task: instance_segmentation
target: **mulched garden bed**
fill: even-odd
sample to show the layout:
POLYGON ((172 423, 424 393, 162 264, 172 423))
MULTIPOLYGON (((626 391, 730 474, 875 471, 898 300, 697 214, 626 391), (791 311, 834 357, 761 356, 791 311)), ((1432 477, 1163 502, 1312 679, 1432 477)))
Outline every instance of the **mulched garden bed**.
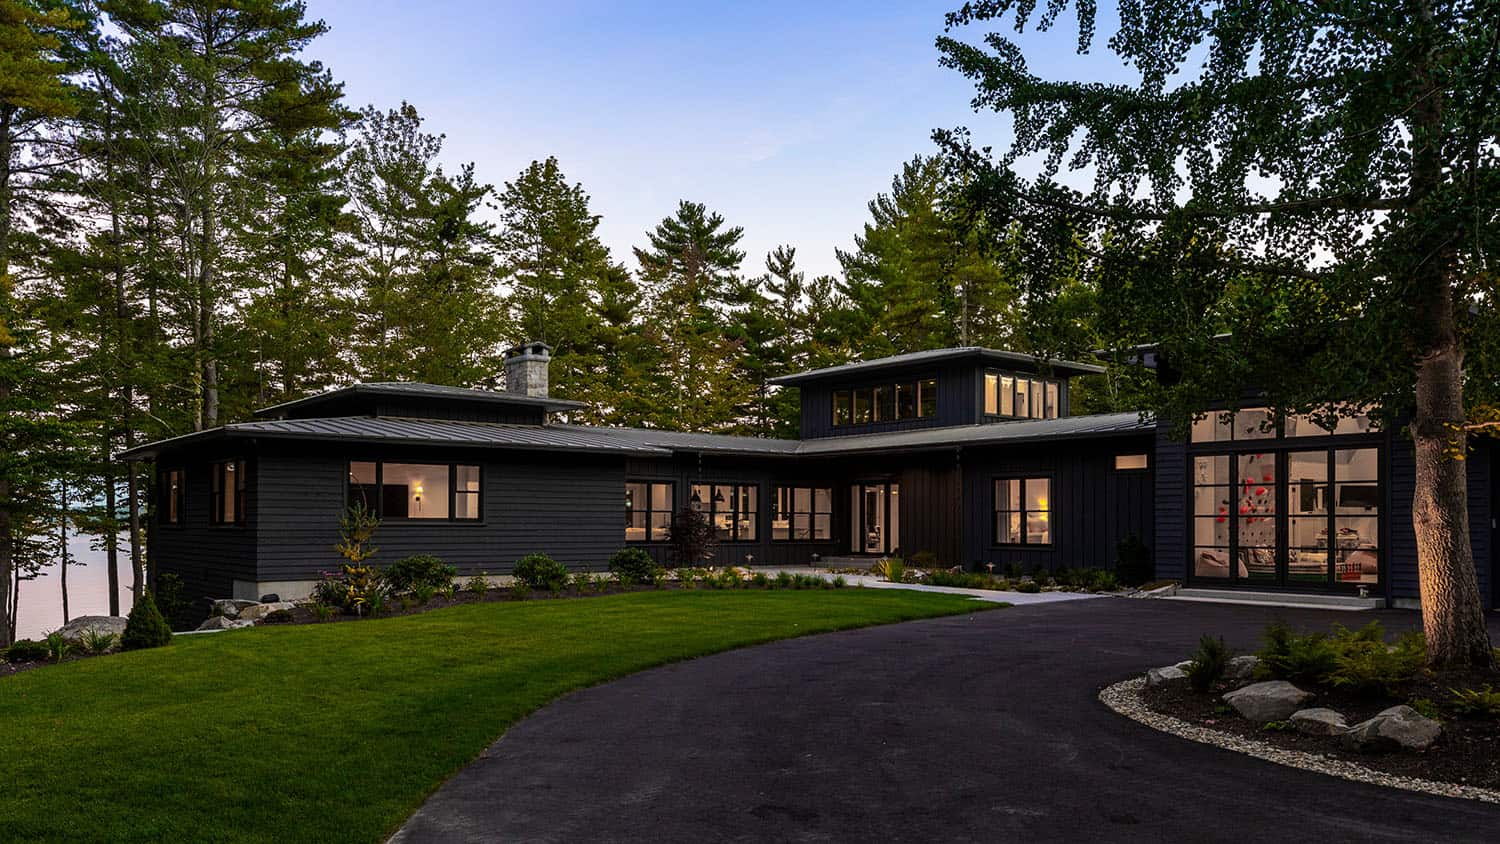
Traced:
MULTIPOLYGON (((482 597, 461 588, 451 599, 437 594, 423 604, 413 598, 407 598, 404 607, 400 598, 388 599, 378 618, 406 616, 464 604, 499 602, 512 602, 596 597, 644 591, 668 591, 681 588, 696 588, 703 589, 708 587, 683 587, 675 582, 669 581, 659 586, 623 586, 612 582, 602 584, 595 589, 581 592, 571 587, 556 593, 545 591, 531 591, 523 597, 510 588, 493 587, 486 591, 482 597)), ((279 622, 262 619, 256 623, 260 625, 317 624, 366 620, 358 615, 337 613, 325 619, 319 617, 307 604, 298 604, 291 612, 292 620, 279 622)), ((758 588, 747 584, 744 588, 758 588)))
POLYGON ((1250 684, 1246 682, 1218 683, 1210 694, 1196 694, 1184 679, 1141 689, 1141 701, 1151 710, 1194 725, 1260 742, 1281 749, 1313 753, 1395 775, 1500 790, 1500 722, 1461 717, 1448 708, 1451 688, 1472 688, 1499 681, 1495 675, 1446 674, 1415 679, 1401 698, 1373 698, 1343 690, 1297 685, 1317 695, 1305 707, 1326 707, 1342 713, 1350 727, 1389 707, 1420 701, 1430 702, 1443 726, 1443 734, 1428 750, 1373 753, 1346 750, 1338 737, 1308 735, 1289 730, 1267 730, 1237 715, 1222 699, 1225 692, 1250 684))

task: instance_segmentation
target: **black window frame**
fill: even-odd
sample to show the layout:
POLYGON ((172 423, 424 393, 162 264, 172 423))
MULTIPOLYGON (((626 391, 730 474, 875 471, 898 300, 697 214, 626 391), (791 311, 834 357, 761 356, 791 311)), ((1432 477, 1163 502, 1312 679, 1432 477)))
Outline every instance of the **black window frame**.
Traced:
POLYGON ((688 484, 689 497, 688 504, 707 518, 711 527, 718 531, 716 517, 722 514, 730 515, 730 537, 718 537, 719 543, 753 543, 759 541, 761 492, 759 483, 739 481, 695 481, 688 484), (707 502, 699 500, 698 504, 707 504, 707 509, 699 509, 693 502, 693 497, 700 486, 708 490, 709 498, 707 502), (754 510, 747 511, 738 505, 743 502, 745 490, 754 490, 754 510), (748 511, 754 537, 741 537, 742 518, 748 511), (716 494, 720 487, 730 491, 723 502, 719 501, 716 494))
POLYGON ((1112 471, 1123 473, 1142 473, 1149 472, 1151 468, 1151 452, 1123 452, 1112 455, 1112 471), (1137 458, 1144 458, 1144 465, 1136 467, 1123 467, 1118 464, 1122 458, 1137 458))
POLYGON ((632 484, 645 486, 645 508, 630 506, 625 510, 626 519, 625 524, 626 533, 625 540, 628 544, 642 545, 669 541, 671 521, 676 511, 676 484, 674 480, 655 478, 626 478, 627 489, 632 484), (628 534, 630 527, 630 515, 634 512, 645 512, 645 539, 631 539, 628 534), (666 510, 653 509, 653 486, 666 486, 669 491, 667 496, 668 506, 666 510), (655 538, 654 515, 662 512, 668 513, 668 526, 662 530, 661 538, 655 538))
POLYGON ((771 517, 772 526, 770 538, 772 542, 835 542, 836 534, 833 522, 834 487, 814 484, 778 484, 773 486, 771 517), (787 518, 787 535, 784 539, 776 537, 775 523, 782 513, 781 506, 783 490, 787 493, 789 508, 786 512, 787 518), (797 515, 806 515, 811 535, 806 539, 799 539, 794 535, 797 515), (796 494, 797 490, 807 490, 809 510, 796 510, 796 494), (826 538, 817 538, 817 516, 828 516, 828 534, 826 538), (817 492, 826 491, 827 511, 817 509, 817 492))
POLYGON ((483 523, 485 516, 484 495, 486 471, 482 464, 462 462, 427 462, 416 460, 347 460, 345 467, 345 507, 351 507, 355 502, 352 478, 354 464, 360 463, 375 465, 374 501, 371 510, 380 521, 404 524, 439 523, 455 523, 470 524, 483 523), (438 467, 446 466, 448 470, 448 485, 447 517, 442 518, 413 518, 406 514, 396 515, 384 513, 384 468, 387 463, 438 467), (457 488, 457 475, 459 466, 475 468, 478 474, 478 490, 459 492, 457 488), (476 515, 469 517, 456 517, 456 504, 458 495, 473 495, 476 515))
POLYGON ((1062 399, 1062 381, 1058 379, 994 369, 984 370, 980 398, 982 416, 989 419, 1003 418, 1008 419, 1041 420, 1063 418, 1062 399), (1003 406, 1000 382, 1004 377, 1012 381, 1012 395, 1009 409, 1003 406), (987 397, 990 380, 995 379, 996 411, 992 412, 988 408, 987 397), (1027 411, 1024 415, 1017 412, 1018 396, 1024 392, 1027 411), (1053 415, 1048 415, 1049 407, 1053 415))
POLYGON ((992 545, 996 547, 1013 548, 1052 548, 1056 542, 1055 500, 1056 480, 1053 475, 1045 473, 1014 473, 993 476, 991 480, 991 513, 992 545), (1011 481, 1021 481, 1020 509, 999 509, 999 484, 1011 481), (1027 518, 1030 513, 1047 513, 1047 542, 1028 542, 1027 518), (1003 541, 999 517, 1003 514, 1019 513, 1021 517, 1020 542, 1003 541), (1047 485, 1047 505, 1045 509, 1032 510, 1027 507, 1028 495, 1027 484, 1032 481, 1045 481, 1047 485))
POLYGON ((214 526, 241 527, 247 524, 247 512, 248 462, 244 457, 212 462, 210 469, 210 524, 214 526), (226 496, 231 494, 234 511, 232 520, 225 520, 224 515, 224 506, 226 502, 226 496), (234 466, 234 485, 232 490, 226 489, 230 464, 234 466))
POLYGON ((165 468, 160 471, 158 480, 157 525, 179 527, 185 523, 185 490, 186 473, 182 467, 165 468), (176 476, 174 485, 173 476, 176 476))

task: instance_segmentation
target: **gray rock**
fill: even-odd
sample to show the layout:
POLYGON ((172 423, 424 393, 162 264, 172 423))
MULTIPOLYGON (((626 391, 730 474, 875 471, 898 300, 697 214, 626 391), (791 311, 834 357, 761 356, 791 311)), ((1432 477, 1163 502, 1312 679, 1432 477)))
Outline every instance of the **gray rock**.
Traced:
POLYGON ((1341 735, 1348 731, 1348 726, 1343 715, 1334 710, 1326 708, 1309 708, 1296 711, 1290 717, 1290 722, 1299 732, 1310 735, 1335 736, 1341 735))
POLYGON ((1243 717, 1257 723, 1285 720, 1313 697, 1311 693, 1304 691, 1285 681, 1278 680, 1256 683, 1225 694, 1223 699, 1243 717))
POLYGON ((1192 663, 1191 659, 1176 663, 1173 667, 1185 672, 1192 663))
POLYGON ((1187 675, 1182 669, 1176 666, 1167 666, 1148 670, 1146 677, 1147 687, 1159 687, 1172 681, 1186 679, 1187 675))
POLYGON ((278 594, 274 593, 261 595, 259 603, 275 603, 281 600, 278 594))
POLYGON ((1260 661, 1259 657, 1252 655, 1235 656, 1227 661, 1224 677, 1230 680, 1247 680, 1252 678, 1260 661))
POLYGON ((292 610, 296 605, 288 601, 256 604, 240 610, 238 619, 252 621, 258 620, 269 614, 278 610, 292 610))
POLYGON ((213 616, 201 623, 197 630, 228 630, 254 626, 254 621, 239 619, 233 619, 223 616, 213 616))
POLYGON ((1342 738, 1346 748, 1369 752, 1378 752, 1403 749, 1422 750, 1432 745, 1442 733, 1441 725, 1437 721, 1423 716, 1409 706, 1399 705, 1385 710, 1370 719, 1355 725, 1342 738))
POLYGON ((258 602, 244 599, 221 599, 213 601, 213 613, 232 619, 238 618, 243 610, 257 605, 258 602))
POLYGON ((117 639, 123 635, 127 622, 125 617, 113 616, 87 615, 75 618, 58 630, 65 640, 75 642, 80 641, 83 637, 86 630, 115 635, 117 639))

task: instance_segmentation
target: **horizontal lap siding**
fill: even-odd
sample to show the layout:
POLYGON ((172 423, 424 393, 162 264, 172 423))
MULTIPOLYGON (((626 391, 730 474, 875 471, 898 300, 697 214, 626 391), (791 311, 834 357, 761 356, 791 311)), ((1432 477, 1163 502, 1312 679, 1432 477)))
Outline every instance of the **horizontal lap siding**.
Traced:
MULTIPOLYGON (((377 564, 383 565, 412 554, 433 554, 458 567, 461 573, 509 574, 516 559, 528 553, 543 552, 574 568, 602 569, 622 544, 624 470, 622 459, 604 456, 588 459, 528 454, 497 460, 443 453, 439 455, 393 454, 389 461, 474 462, 483 467, 482 518, 480 522, 386 520, 376 532, 377 564)), ((333 549, 338 539, 338 517, 344 505, 346 457, 299 454, 264 458, 261 479, 265 503, 260 524, 259 580, 313 579, 342 562, 333 549)))
POLYGON ((207 606, 202 597, 231 597, 233 580, 254 580, 256 549, 255 521, 257 517, 259 495, 256 485, 256 461, 251 459, 249 485, 246 491, 247 525, 210 525, 211 497, 211 466, 216 458, 233 459, 248 457, 242 453, 226 453, 212 458, 196 457, 190 460, 165 459, 157 465, 158 473, 180 468, 184 473, 183 518, 181 525, 159 525, 153 518, 147 551, 149 560, 157 575, 172 574, 182 579, 185 595, 194 601, 194 610, 206 614, 207 606))
MULTIPOLYGON (((1414 448, 1408 438, 1392 437, 1389 462, 1390 516, 1386 532, 1391 546, 1388 561, 1389 596, 1394 599, 1420 600, 1418 563, 1413 513, 1416 472, 1414 448)), ((1493 496, 1495 490, 1493 444, 1486 441, 1473 442, 1469 459, 1465 463, 1468 479, 1468 502, 1471 542, 1481 594, 1487 606, 1495 606, 1494 585, 1495 550, 1492 546, 1495 533, 1492 520, 1495 516, 1493 496)))
POLYGON ((1105 568, 1114 567, 1117 542, 1133 533, 1150 547, 1155 543, 1154 471, 1117 472, 1113 467, 1115 454, 1151 453, 1153 442, 1150 437, 1120 437, 1085 441, 1076 440, 1001 449, 968 450, 964 451, 964 531, 966 555, 970 567, 994 562, 999 568, 1012 562, 1028 568, 1041 564, 1052 569, 1083 566, 1105 568), (1052 544, 1043 547, 993 545, 993 480, 998 476, 1044 476, 1052 478, 1051 502, 1052 544))

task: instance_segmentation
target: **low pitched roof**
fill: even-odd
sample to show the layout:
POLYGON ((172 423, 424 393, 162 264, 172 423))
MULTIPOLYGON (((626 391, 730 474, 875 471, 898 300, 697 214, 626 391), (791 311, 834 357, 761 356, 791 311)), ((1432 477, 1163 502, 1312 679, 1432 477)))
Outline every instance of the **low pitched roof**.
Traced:
POLYGON ((974 346, 922 351, 816 369, 771 379, 769 383, 782 386, 796 386, 825 378, 867 374, 919 364, 943 362, 952 360, 973 359, 978 362, 1005 366, 1018 364, 1050 369, 1055 372, 1066 375, 1098 374, 1107 371, 1104 367, 1094 364, 1057 359, 1049 359, 1027 354, 974 346))
POLYGON ((261 418, 282 416, 291 409, 310 407, 353 395, 387 396, 391 397, 455 399, 487 403, 540 408, 549 411, 561 411, 586 407, 586 403, 545 397, 539 397, 497 390, 474 389, 415 382, 369 382, 350 385, 256 410, 253 415, 261 418))
POLYGON ((928 450, 965 446, 995 445, 1146 433, 1155 430, 1155 420, 1134 411, 1128 412, 1066 417, 1041 420, 1021 420, 959 426, 939 427, 904 431, 829 437, 802 441, 797 451, 798 456, 843 455, 878 451, 882 452, 928 450))
POLYGON ((120 453, 123 460, 149 460, 166 448, 215 439, 259 439, 326 440, 503 449, 582 452, 639 456, 671 456, 671 450, 633 442, 626 438, 603 436, 589 430, 556 425, 528 425, 384 417, 332 417, 326 418, 268 420, 238 423, 143 445, 120 453))

